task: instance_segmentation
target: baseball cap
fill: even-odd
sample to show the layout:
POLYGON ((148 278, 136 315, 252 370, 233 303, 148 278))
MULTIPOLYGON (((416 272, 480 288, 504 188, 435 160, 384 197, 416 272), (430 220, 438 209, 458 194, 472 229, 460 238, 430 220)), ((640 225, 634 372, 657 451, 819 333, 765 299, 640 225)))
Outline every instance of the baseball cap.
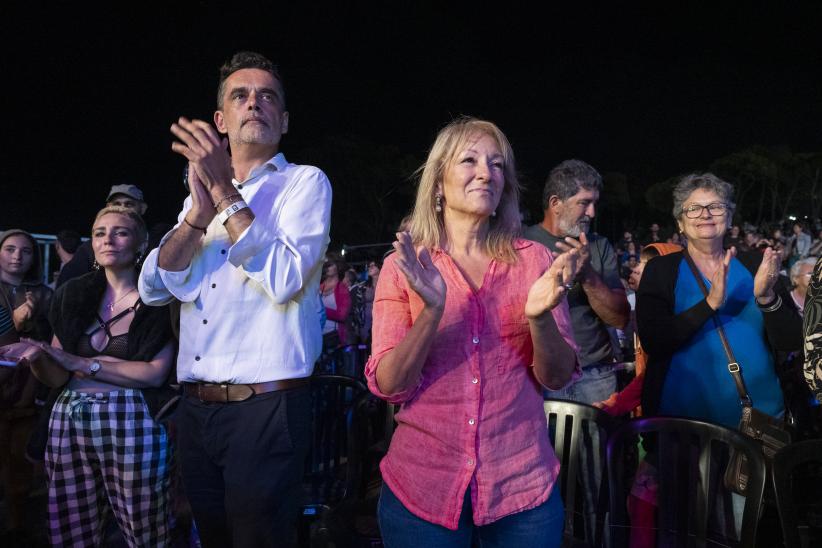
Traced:
POLYGON ((106 201, 110 201, 111 197, 117 194, 122 194, 139 201, 144 201, 143 193, 137 186, 130 184, 120 184, 112 186, 107 198, 106 201))

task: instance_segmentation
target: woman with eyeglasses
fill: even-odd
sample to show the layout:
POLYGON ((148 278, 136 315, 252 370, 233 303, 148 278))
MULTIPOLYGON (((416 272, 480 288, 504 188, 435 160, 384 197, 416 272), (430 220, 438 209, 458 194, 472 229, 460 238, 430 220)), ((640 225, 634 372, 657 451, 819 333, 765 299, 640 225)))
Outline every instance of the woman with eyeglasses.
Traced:
POLYGON ((734 209, 732 185, 709 173, 684 176, 673 190, 674 217, 687 242, 685 250, 656 258, 646 265, 637 293, 636 315, 638 332, 643 346, 649 356, 642 396, 643 412, 647 415, 679 416, 708 421, 736 429, 741 417, 740 399, 714 319, 722 325, 734 355, 743 370, 745 385, 755 408, 772 416, 780 416, 784 413, 783 397, 775 370, 774 347, 790 348, 798 334, 790 331, 796 319, 784 318, 791 313, 775 290, 779 269, 779 254, 768 247, 763 253, 737 254, 735 248, 723 249, 723 240, 732 220, 734 209), (685 258, 690 256, 708 291, 706 298, 685 258))

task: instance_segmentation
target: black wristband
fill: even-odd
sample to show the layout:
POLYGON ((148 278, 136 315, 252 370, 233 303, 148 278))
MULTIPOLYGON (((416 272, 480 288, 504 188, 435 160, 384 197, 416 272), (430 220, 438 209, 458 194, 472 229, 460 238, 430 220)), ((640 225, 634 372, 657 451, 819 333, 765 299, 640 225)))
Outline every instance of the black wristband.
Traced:
POLYGON ((197 230, 202 231, 204 235, 207 233, 207 228, 194 225, 187 220, 188 219, 184 217, 183 221, 186 224, 190 227, 197 230))

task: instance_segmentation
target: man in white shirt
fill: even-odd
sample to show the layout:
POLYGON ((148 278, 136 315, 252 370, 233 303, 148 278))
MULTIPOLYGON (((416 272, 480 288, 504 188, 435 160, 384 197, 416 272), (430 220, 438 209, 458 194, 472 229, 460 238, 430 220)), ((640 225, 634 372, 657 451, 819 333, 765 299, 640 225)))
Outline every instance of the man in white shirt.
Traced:
POLYGON ((321 350, 319 286, 323 256, 328 245, 331 193, 328 178, 316 167, 289 164, 277 150, 288 125, 283 85, 276 68, 263 55, 241 51, 222 67, 214 122, 218 131, 204 121, 182 118, 170 128, 177 139, 171 148, 189 160, 189 193, 175 227, 147 257, 139 280, 140 295, 147 305, 161 304, 177 299, 182 302, 180 340, 177 374, 186 394, 177 412, 178 444, 185 487, 204 546, 285 546, 293 541, 303 463, 309 440, 309 394, 306 381, 321 350))

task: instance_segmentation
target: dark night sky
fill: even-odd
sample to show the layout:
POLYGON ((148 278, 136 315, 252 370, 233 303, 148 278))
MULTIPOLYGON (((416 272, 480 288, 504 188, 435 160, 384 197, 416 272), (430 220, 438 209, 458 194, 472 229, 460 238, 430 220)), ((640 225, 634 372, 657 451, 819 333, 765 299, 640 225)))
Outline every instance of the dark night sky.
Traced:
MULTIPOLYGON (((750 145, 786 145, 795 151, 822 150, 822 5, 818 3, 729 3, 724 7, 655 10, 622 2, 606 8, 525 10, 507 6, 427 6, 395 1, 374 9, 363 3, 301 4, 236 2, 223 11, 203 2, 180 7, 79 11, 78 3, 65 3, 63 7, 5 13, 4 21, 26 40, 6 40, 5 68, 11 123, 3 176, 8 201, 0 227, 18 226, 47 234, 68 227, 84 232, 111 184, 127 179, 144 189, 149 203, 148 221, 173 220, 185 195, 179 180, 183 162, 170 151, 169 125, 180 115, 212 119, 218 66, 237 49, 257 49, 280 64, 286 83, 292 127, 281 148, 292 161, 300 161, 298 152, 327 135, 354 134, 422 158, 438 129, 456 114, 471 114, 493 120, 509 135, 525 180, 539 187, 551 166, 568 157, 582 157, 603 172, 617 171, 652 182, 689 170, 704 169, 711 160, 750 145)), ((334 239, 356 240, 333 226, 334 239)))

